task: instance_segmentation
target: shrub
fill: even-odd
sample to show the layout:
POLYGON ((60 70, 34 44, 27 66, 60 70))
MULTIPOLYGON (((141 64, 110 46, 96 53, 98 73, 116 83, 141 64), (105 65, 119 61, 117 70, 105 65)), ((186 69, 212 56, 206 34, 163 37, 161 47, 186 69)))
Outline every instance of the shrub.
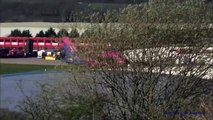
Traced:
POLYGON ((79 34, 77 29, 72 29, 69 35, 71 38, 75 38, 79 37, 79 34))

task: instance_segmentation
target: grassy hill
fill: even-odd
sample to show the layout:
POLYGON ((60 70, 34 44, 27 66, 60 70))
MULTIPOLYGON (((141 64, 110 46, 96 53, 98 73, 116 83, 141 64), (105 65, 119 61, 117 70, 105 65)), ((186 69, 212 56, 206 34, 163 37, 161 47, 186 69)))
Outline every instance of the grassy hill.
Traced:
POLYGON ((133 3, 137 3, 140 1, 145 2, 148 0, 1 0, 0 9, 0 22, 43 22, 41 21, 48 22, 62 22, 66 21, 67 16, 73 16, 76 18, 75 19, 68 22, 85 22, 88 16, 92 14, 92 12, 96 11, 100 11, 102 12, 107 9, 117 9, 125 7, 128 4, 133 3), (82 14, 82 10, 84 14, 79 15, 80 11, 82 14))

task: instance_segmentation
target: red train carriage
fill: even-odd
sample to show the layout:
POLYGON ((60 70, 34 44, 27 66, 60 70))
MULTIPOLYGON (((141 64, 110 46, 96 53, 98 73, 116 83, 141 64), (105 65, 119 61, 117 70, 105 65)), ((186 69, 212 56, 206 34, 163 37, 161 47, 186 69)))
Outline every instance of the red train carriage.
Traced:
POLYGON ((19 48, 25 49, 26 47, 26 41, 29 40, 33 40, 33 48, 34 50, 49 49, 63 49, 63 42, 62 38, 57 38, 37 37, 33 38, 35 37, 0 37, 0 48, 6 48, 10 49, 14 48, 18 48, 21 49, 19 48))

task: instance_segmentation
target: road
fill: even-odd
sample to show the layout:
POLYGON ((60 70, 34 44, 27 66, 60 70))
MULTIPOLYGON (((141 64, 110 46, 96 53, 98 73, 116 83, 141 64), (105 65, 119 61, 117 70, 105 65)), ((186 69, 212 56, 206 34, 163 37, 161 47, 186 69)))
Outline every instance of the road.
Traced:
POLYGON ((35 95, 39 92, 40 88, 39 89, 39 84, 44 84, 46 83, 51 84, 55 84, 59 82, 62 82, 70 78, 69 75, 71 74, 66 74, 62 72, 58 71, 52 71, 50 72, 31 72, 21 73, 6 75, 0 75, 0 108, 6 108, 10 110, 18 110, 20 109, 16 106, 24 99, 24 95, 21 91, 22 88, 25 94, 31 96, 31 95, 35 95))

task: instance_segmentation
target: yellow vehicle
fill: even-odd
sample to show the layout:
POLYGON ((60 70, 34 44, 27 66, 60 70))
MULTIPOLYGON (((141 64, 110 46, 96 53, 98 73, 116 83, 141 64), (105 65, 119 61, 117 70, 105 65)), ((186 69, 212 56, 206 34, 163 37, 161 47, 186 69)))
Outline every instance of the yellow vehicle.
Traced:
POLYGON ((45 60, 56 60, 60 58, 61 56, 60 57, 61 53, 62 52, 55 50, 51 50, 46 52, 45 60))

